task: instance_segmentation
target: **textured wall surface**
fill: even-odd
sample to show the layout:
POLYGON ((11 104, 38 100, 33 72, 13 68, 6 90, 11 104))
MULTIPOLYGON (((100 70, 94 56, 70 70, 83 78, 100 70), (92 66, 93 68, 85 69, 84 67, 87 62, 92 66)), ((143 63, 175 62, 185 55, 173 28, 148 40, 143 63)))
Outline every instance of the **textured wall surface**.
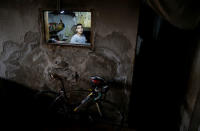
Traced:
POLYGON ((66 78, 66 85, 68 88, 70 82, 74 82, 73 75, 74 77, 76 71, 79 76, 78 81, 73 88, 89 88, 89 76, 95 75, 99 75, 107 79, 118 81, 121 85, 119 90, 111 89, 110 98, 112 101, 117 103, 127 110, 128 106, 133 69, 136 40, 138 20, 138 9, 139 5, 137 0, 114 0, 107 1, 103 0, 99 1, 89 0, 85 1, 81 0, 75 0, 61 1, 61 8, 79 8, 94 9, 95 13, 94 16, 95 50, 93 51, 89 49, 75 47, 53 46, 49 46, 44 43, 42 39, 42 33, 40 14, 39 9, 56 9, 56 1, 44 0, 9 0, 5 1, 2 1, 0 7, 0 77, 12 80, 25 85, 31 88, 39 90, 49 89, 56 90, 58 82, 49 80, 49 72, 55 72, 66 78))

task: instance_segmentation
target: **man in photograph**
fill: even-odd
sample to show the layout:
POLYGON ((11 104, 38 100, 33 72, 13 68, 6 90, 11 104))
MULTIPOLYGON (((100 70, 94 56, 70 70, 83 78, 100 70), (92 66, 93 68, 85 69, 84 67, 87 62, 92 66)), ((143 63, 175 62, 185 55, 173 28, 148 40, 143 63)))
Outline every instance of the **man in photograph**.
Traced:
POLYGON ((70 39, 70 43, 77 44, 88 44, 86 43, 87 41, 85 35, 83 33, 83 25, 81 24, 77 24, 76 27, 76 34, 72 36, 71 41, 70 39))

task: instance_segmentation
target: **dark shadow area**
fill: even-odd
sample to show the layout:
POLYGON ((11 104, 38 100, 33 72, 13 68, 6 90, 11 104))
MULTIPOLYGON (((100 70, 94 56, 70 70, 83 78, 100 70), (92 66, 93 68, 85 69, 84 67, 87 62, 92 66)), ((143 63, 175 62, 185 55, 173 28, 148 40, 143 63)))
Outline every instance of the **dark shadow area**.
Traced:
POLYGON ((182 104, 184 104, 185 96, 189 77, 190 69, 193 59, 194 52, 197 45, 197 38, 195 30, 185 30, 175 27, 165 20, 159 16, 146 4, 142 3, 140 10, 138 37, 135 62, 133 84, 130 107, 129 125, 133 127, 139 131, 142 130, 154 130, 165 131, 163 130, 172 131, 178 131, 180 124, 180 109, 182 104))
POLYGON ((38 130, 38 129, 45 130, 101 130, 118 130, 122 128, 124 129, 125 128, 121 125, 117 125, 113 123, 109 123, 102 121, 92 121, 88 116, 88 112, 81 111, 77 113, 67 114, 68 116, 67 117, 62 114, 58 114, 58 113, 51 110, 49 110, 49 107, 52 103, 54 97, 52 97, 48 95, 38 95, 39 91, 38 90, 34 90, 30 88, 12 81, 1 78, 0 79, 0 116, 1 124, 4 125, 10 125, 11 128, 13 124, 18 126, 16 127, 26 127, 28 126, 38 130))
POLYGON ((85 113, 80 113, 74 118, 69 119, 61 115, 51 111, 48 110, 49 106, 52 102, 53 98, 49 96, 45 96, 45 95, 41 96, 35 95, 39 92, 37 91, 27 87, 9 80, 3 79, 1 77, 0 82, 0 105, 1 103, 0 114, 1 124, 4 124, 2 123, 13 125, 11 124, 16 124, 19 126, 25 126, 44 127, 77 127, 75 126, 82 127, 87 127, 90 123, 91 122, 87 119, 89 118, 84 117, 85 113))
POLYGON ((91 31, 87 30, 89 31, 84 31, 83 34, 85 35, 87 42, 87 43, 91 43, 91 39, 92 35, 91 37, 91 31))

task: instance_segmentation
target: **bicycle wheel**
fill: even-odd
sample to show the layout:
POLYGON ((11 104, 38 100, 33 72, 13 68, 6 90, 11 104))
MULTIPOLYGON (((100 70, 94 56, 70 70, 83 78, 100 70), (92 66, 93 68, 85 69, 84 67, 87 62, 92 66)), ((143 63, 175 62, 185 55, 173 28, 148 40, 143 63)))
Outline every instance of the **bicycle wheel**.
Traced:
POLYGON ((71 95, 69 95, 70 99, 71 100, 69 100, 71 104, 75 105, 75 106, 79 105, 82 100, 86 98, 85 97, 92 91, 86 90, 80 89, 82 90, 71 90, 69 94, 71 95))
POLYGON ((35 98, 39 107, 42 107, 42 109, 48 109, 49 107, 49 106, 56 97, 56 96, 59 94, 53 91, 39 91, 41 92, 37 92, 35 95, 35 98))
POLYGON ((91 93, 91 91, 90 90, 86 90, 80 89, 82 90, 71 90, 70 93, 70 103, 72 106, 73 110, 72 110, 75 115, 77 118, 78 119, 83 123, 89 123, 93 122, 92 118, 91 117, 91 113, 88 111, 87 106, 88 108, 88 103, 90 103, 92 99, 87 95, 91 93))
MULTIPOLYGON (((121 125, 121 124, 123 121, 123 115, 118 106, 118 105, 110 101, 105 100, 99 103, 99 107, 101 111, 102 115, 102 117, 100 117, 100 121, 111 124, 120 125, 121 125)), ((96 105, 96 111, 98 111, 98 107, 96 105)))
POLYGON ((50 115, 55 117, 60 116, 64 116, 66 114, 67 108, 65 103, 66 103, 65 99, 56 92, 52 91, 40 91, 42 92, 38 92, 36 95, 37 100, 39 104, 43 106, 47 113, 47 114, 51 114, 50 115))
MULTIPOLYGON (((91 92, 92 91, 84 90, 75 90, 71 92, 71 97, 77 98, 78 100, 78 104, 76 104, 76 107, 74 108, 76 112, 84 112, 90 115, 91 119, 94 119, 91 121, 97 121, 95 122, 102 121, 113 123, 120 124, 123 119, 123 116, 121 112, 118 107, 118 105, 113 103, 109 101, 104 100, 100 100, 100 102, 95 101, 93 97, 89 97, 89 95, 91 92)), ((77 99, 76 102, 77 103, 77 99)))

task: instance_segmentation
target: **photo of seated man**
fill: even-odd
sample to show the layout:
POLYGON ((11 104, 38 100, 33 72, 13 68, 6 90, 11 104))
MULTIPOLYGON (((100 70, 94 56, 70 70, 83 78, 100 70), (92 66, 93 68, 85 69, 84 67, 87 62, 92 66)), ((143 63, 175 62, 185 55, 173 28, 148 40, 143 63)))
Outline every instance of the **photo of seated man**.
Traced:
POLYGON ((90 12, 86 12, 82 11, 77 12, 65 10, 61 11, 44 11, 45 35, 47 43, 52 44, 70 45, 77 46, 84 45, 82 46, 87 46, 87 47, 92 45, 92 36, 93 38, 92 31, 91 17, 92 13, 90 12))
POLYGON ((70 39, 70 43, 75 44, 88 44, 86 43, 87 41, 87 40, 84 34, 83 33, 83 25, 81 24, 77 24, 76 27, 76 34, 72 36, 71 41, 70 39))

